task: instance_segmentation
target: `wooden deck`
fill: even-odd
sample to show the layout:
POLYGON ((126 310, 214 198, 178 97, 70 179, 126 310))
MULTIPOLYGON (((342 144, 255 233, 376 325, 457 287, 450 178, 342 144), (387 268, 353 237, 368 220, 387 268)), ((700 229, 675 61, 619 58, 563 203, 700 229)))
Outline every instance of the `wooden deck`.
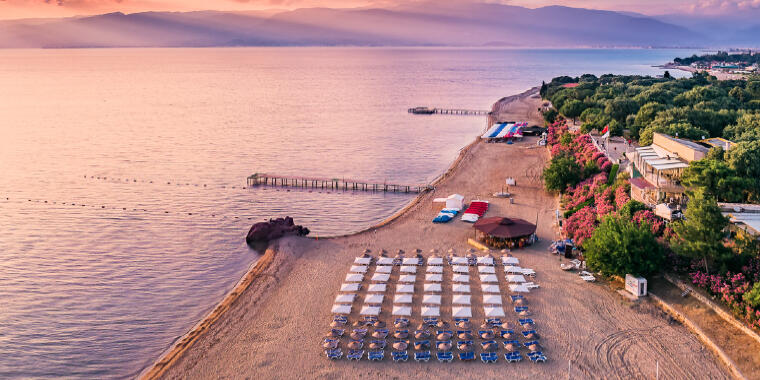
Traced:
POLYGON ((356 191, 384 192, 405 193, 421 193, 432 189, 433 187, 429 185, 410 185, 374 182, 342 178, 317 178, 313 177, 280 175, 267 173, 255 173, 247 178, 247 184, 249 187, 258 186, 272 186, 320 189, 331 190, 356 191))

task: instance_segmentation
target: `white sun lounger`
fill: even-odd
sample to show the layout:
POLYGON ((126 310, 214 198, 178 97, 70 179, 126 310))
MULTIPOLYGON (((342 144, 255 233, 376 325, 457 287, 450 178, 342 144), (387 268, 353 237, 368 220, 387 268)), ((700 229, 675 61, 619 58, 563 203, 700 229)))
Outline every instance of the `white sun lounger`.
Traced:
POLYGON ((389 257, 379 257, 376 262, 377 265, 393 265, 394 261, 394 259, 389 257))
POLYGON ((351 305, 337 304, 336 304, 332 306, 331 312, 335 314, 350 314, 352 309, 351 305))
POLYGON ((486 317, 493 317, 491 318, 500 317, 505 317, 505 315, 504 311, 502 307, 484 307, 484 313, 486 317))
POLYGON ((589 282, 595 282, 596 278, 592 275, 586 275, 584 276, 580 276, 584 281, 589 282))
POLYGON ((411 304, 413 298, 411 294, 396 294, 394 297, 394 304, 411 304))
POLYGON ((429 295, 424 295, 423 298, 422 303, 425 304, 440 305, 441 303, 441 296, 439 295, 435 295, 427 294, 429 295))
POLYGON ((540 287, 539 285, 532 282, 526 282, 522 285, 524 285, 529 289, 536 289, 540 287))
POLYGON ((371 281, 379 282, 383 282, 383 283, 388 281, 390 277, 390 274, 376 273, 372 276, 371 281))
POLYGON ((400 271, 403 273, 416 273, 417 269, 417 267, 415 266, 401 266, 400 271))
POLYGON ((415 257, 411 258, 403 258, 402 261, 402 265, 412 265, 414 266, 419 265, 419 258, 415 257))
POLYGON ((341 285, 340 291, 345 292, 354 292, 358 291, 360 287, 360 283, 345 283, 341 285))
POLYGON ((357 265, 351 266, 350 271, 350 272, 355 273, 366 273, 368 268, 367 266, 357 265))
POLYGON ((522 274, 525 275, 534 275, 536 274, 535 270, 527 268, 523 268, 522 270, 522 274))
POLYGON ((414 285, 410 284, 397 284, 396 287, 396 293, 414 293, 414 285))
POLYGON ((452 304, 457 305, 470 305, 471 303, 471 296, 469 295, 463 295, 459 294, 461 295, 454 295, 452 299, 452 304))
POLYGON ((367 294, 364 301, 365 305, 368 304, 382 304, 384 298, 384 294, 367 294))
POLYGON ((522 274, 522 268, 518 266, 505 266, 503 270, 507 273, 522 274))
POLYGON ((453 257, 452 260, 452 264, 455 265, 468 265, 469 262, 467 258, 465 257, 453 257))
POLYGON ((425 283, 424 286, 423 291, 426 292, 440 292, 442 291, 442 287, 440 283, 425 283))
POLYGON ((369 265, 371 262, 371 258, 369 257, 356 257, 354 261, 354 264, 361 265, 369 265))
POLYGON ((421 316, 426 317, 439 317, 440 315, 440 307, 424 306, 421 309, 421 316))
POLYGON ((347 304, 353 303, 354 299, 355 299, 356 295, 355 293, 351 293, 349 294, 341 294, 337 295, 334 302, 337 304, 342 303, 349 303, 347 304))
POLYGON ((360 315, 378 316, 380 314, 381 308, 377 306, 364 305, 360 311, 360 315))
POLYGON ((456 265, 452 267, 452 270, 456 273, 469 273, 469 268, 468 266, 456 265))
POLYGON ((437 266, 443 265, 443 258, 437 257, 433 258, 429 258, 427 262, 429 266, 430 265, 439 265, 437 266))
POLYGON ((362 282, 364 277, 363 274, 353 273, 348 273, 345 278, 345 282, 362 282))
POLYGON ((491 266, 494 265, 494 261, 492 257, 488 256, 480 256, 476 259, 478 265, 487 265, 491 266))
POLYGON ((506 280, 511 283, 523 283, 527 281, 523 275, 506 275, 506 280))
POLYGON ((495 272, 495 268, 492 266, 479 266, 478 269, 479 273, 488 274, 494 274, 495 272))
POLYGON ((519 265, 519 259, 515 257, 509 256, 504 256, 503 255, 502 260, 503 265, 519 265))
POLYGON ((453 293, 469 293, 471 292, 470 287, 470 285, 464 284, 454 284, 452 288, 453 293))
POLYGON ((481 287, 483 293, 500 293, 500 289, 498 285, 494 284, 482 284, 481 287))
POLYGON ((498 283, 498 278, 493 274, 483 274, 481 275, 480 276, 480 281, 483 283, 498 283))
POLYGON ((470 276, 465 274, 454 274, 452 278, 452 281, 456 283, 469 283, 470 281, 470 276))
POLYGON ((509 284, 509 287, 512 292, 519 292, 517 293, 524 292, 529 292, 530 290, 529 288, 522 284, 509 284))
POLYGON ((392 315, 395 316, 411 316, 411 307, 407 306, 398 306, 394 305, 393 308, 392 315))
POLYGON ((496 294, 484 294, 483 297, 483 304, 486 305, 502 305, 502 298, 500 295, 496 294))
POLYGON ((385 283, 381 283, 379 284, 370 284, 368 287, 368 292, 379 293, 383 293, 385 292, 387 288, 385 283))
POLYGON ((440 274, 426 274, 425 279, 425 281, 430 282, 442 282, 442 275, 440 274))
POLYGON ((443 267, 441 266, 428 266, 426 269, 427 273, 442 273, 443 271, 443 267))
POLYGON ((455 318, 471 318, 472 316, 471 308, 470 307, 462 306, 452 307, 452 317, 455 318))
POLYGON ((382 266, 377 266, 375 270, 375 273, 382 273, 389 274, 392 272, 393 266, 381 265, 382 266))
POLYGON ((399 278, 398 282, 405 283, 414 283, 416 280, 416 276, 414 275, 401 275, 399 278))

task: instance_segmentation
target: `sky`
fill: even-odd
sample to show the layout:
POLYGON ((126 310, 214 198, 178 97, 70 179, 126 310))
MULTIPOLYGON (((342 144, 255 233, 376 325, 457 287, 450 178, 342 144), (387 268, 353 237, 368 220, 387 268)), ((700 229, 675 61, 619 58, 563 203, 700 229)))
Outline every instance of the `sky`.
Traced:
MULTIPOLYGON (((43 17, 62 17, 97 14, 120 11, 126 13, 145 11, 230 10, 234 11, 274 9, 290 9, 319 6, 324 7, 391 7, 402 2, 407 3, 411 0, 0 0, 0 19, 34 18, 43 17)), ((747 10, 760 8, 760 0, 489 0, 489 1, 535 8, 550 5, 561 5, 574 7, 626 11, 654 15, 673 13, 703 14, 707 15, 740 13, 747 10)), ((465 2, 481 0, 437 0, 465 2)))

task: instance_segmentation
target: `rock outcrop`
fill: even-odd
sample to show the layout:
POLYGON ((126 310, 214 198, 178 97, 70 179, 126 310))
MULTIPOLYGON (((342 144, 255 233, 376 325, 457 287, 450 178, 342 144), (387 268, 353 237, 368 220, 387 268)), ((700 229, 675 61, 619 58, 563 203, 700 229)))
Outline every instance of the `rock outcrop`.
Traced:
POLYGON ((304 236, 309 234, 309 229, 300 225, 295 225, 292 217, 287 216, 284 218, 271 219, 267 222, 262 222, 254 224, 249 231, 246 237, 246 241, 249 246, 257 246, 261 244, 265 244, 272 240, 277 239, 286 235, 293 235, 304 236))

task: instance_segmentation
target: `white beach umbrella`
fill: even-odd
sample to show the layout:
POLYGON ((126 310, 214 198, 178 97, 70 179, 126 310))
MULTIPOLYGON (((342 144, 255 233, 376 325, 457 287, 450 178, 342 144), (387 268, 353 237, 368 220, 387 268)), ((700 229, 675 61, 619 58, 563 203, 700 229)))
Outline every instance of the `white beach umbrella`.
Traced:
POLYGON ((335 303, 352 303, 356 296, 355 292, 350 294, 341 294, 337 295, 335 299, 335 303))
POLYGON ((483 293, 500 293, 500 289, 498 285, 494 284, 482 284, 481 287, 483 293))
POLYGON ((375 273, 381 273, 390 274, 392 271, 393 266, 383 265, 379 265, 381 266, 377 266, 375 270, 375 273))
POLYGON ((371 258, 369 257, 356 257, 354 261, 354 264, 361 265, 369 265, 371 262, 371 258))
POLYGON ((428 282, 442 282, 442 275, 440 274, 426 274, 425 279, 428 282))
POLYGON ((400 275, 399 278, 398 282, 405 283, 414 283, 416 280, 416 276, 414 275, 400 275))
POLYGON ((346 275, 345 280, 347 282, 362 282, 363 280, 363 274, 355 273, 350 273, 346 275))
POLYGON ((389 280, 390 276, 389 274, 377 273, 375 273, 372 277, 372 279, 370 280, 377 282, 386 282, 389 280))
POLYGON ((492 257, 490 256, 479 256, 477 259, 477 264, 480 265, 494 265, 494 262, 492 257))
POLYGON ((458 306, 452 308, 452 317, 457 318, 471 318, 472 316, 471 307, 466 307, 458 306))
POLYGON ((393 308, 392 315, 395 316, 411 316, 411 307, 407 306, 398 306, 394 305, 393 308))
POLYGON ((452 281, 458 283, 469 283, 470 279, 470 276, 465 274, 454 274, 452 278, 452 281))
POLYGON ((396 287, 396 293, 414 293, 414 285, 410 284, 397 284, 396 287))
POLYGON ((359 290, 360 286, 360 284, 356 283, 345 283, 341 285, 340 291, 345 292, 354 292, 359 290))
POLYGON ((452 270, 457 273, 469 273, 469 267, 467 266, 456 265, 452 267, 452 270))
POLYGON ((502 307, 484 307, 484 313, 486 317, 490 317, 494 318, 499 317, 505 317, 505 315, 504 311, 502 307))
POLYGON ((428 283, 424 284, 424 292, 441 292, 442 288, 440 283, 428 283))
POLYGON ((459 305, 470 305, 471 303, 471 299, 470 295, 454 295, 452 299, 452 304, 459 305))
POLYGON ((427 273, 442 273, 443 271, 443 267, 441 266, 428 266, 426 269, 427 273))
POLYGON ((479 273, 488 274, 494 274, 495 272, 495 268, 492 266, 479 266, 478 269, 479 273))
POLYGON ((506 266, 505 265, 504 270, 506 273, 510 273, 521 274, 522 272, 522 268, 518 266, 506 266))
POLYGON ((529 288, 524 285, 520 284, 509 284, 509 287, 512 292, 523 292, 525 293, 530 292, 529 288))
POLYGON ((438 266, 443 265, 443 258, 437 257, 432 257, 434 258, 429 258, 427 262, 429 266, 430 265, 434 265, 438 266))
POLYGON ((350 272, 355 273, 366 273, 368 268, 367 266, 359 265, 358 265, 351 266, 350 271, 350 272))
POLYGON ((364 303, 367 304, 382 304, 384 298, 384 294, 368 294, 365 298, 364 303))
POLYGON ((483 283, 496 283, 498 282, 498 278, 493 274, 482 274, 484 275, 480 275, 480 281, 483 283))
POLYGON ((513 283, 521 283, 526 282, 526 280, 524 276, 522 275, 507 275, 506 278, 508 282, 513 283))
POLYGON ((433 295, 427 294, 429 295, 424 295, 422 303, 425 304, 441 305, 441 296, 439 295, 433 295))
POLYGON ((360 315, 363 315, 376 316, 380 314, 381 308, 377 306, 364 305, 360 311, 360 315))
POLYGON ((519 265, 519 259, 515 257, 509 256, 503 256, 502 259, 503 264, 506 265, 519 265))
POLYGON ((404 258, 402 261, 402 265, 418 265, 419 263, 419 259, 415 257, 413 258, 404 258))
POLYGON ((417 267, 415 266, 401 266, 400 271, 403 273, 416 273, 417 269, 417 267))
POLYGON ((500 295, 496 294, 484 294, 483 297, 483 304, 486 305, 501 305, 502 303, 502 298, 500 295))
POLYGON ((377 265, 393 265, 394 261, 394 259, 389 257, 379 257, 377 260, 377 265))
POLYGON ((351 305, 336 304, 332 306, 331 312, 337 314, 350 314, 352 309, 351 305))
POLYGON ((470 287, 469 285, 465 284, 454 284, 452 288, 452 291, 455 293, 469 293, 471 292, 470 287))
POLYGON ((468 265, 469 262, 467 258, 465 257, 453 257, 452 260, 452 264, 457 265, 468 265))
POLYGON ((396 304, 408 304, 412 303, 413 298, 411 294, 396 294, 394 297, 394 301, 392 301, 396 304))
POLYGON ((368 287, 368 292, 372 292, 377 293, 377 292, 384 293, 386 290, 386 284, 382 283, 378 284, 370 284, 368 287))
POLYGON ((439 307, 423 306, 421 310, 421 316, 426 317, 436 317, 440 316, 440 311, 439 307))

